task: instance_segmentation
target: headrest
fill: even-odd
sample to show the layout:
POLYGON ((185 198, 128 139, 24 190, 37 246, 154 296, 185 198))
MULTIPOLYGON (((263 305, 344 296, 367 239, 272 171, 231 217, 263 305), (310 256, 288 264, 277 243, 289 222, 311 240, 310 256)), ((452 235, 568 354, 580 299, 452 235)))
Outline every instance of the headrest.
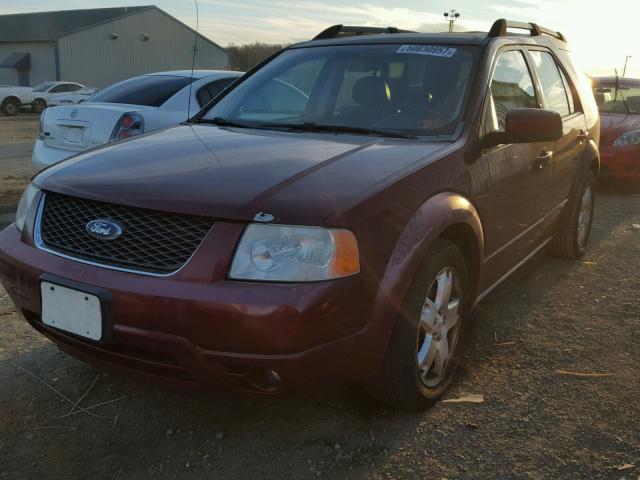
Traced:
POLYGON ((352 96, 355 102, 360 105, 371 106, 381 106, 389 103, 390 99, 390 91, 388 85, 382 78, 375 76, 369 76, 358 79, 353 87, 352 96))

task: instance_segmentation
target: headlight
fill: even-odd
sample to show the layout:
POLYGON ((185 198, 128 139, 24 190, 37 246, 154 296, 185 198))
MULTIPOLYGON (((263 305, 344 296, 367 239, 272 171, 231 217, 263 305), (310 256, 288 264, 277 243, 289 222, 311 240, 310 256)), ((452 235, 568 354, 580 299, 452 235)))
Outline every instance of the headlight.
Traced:
POLYGON ((27 213, 35 197, 39 190, 37 188, 30 184, 25 190, 20 200, 16 213, 15 224, 18 230, 21 231, 23 230, 26 219, 27 213))
POLYGON ((615 140, 613 144, 614 147, 621 147, 631 145, 636 145, 640 144, 640 130, 635 130, 624 133, 615 140))
POLYGON ((290 282, 301 282, 334 279, 359 272, 359 258, 356 238, 352 232, 342 229, 332 229, 264 224, 251 224, 247 228, 239 244, 232 263, 230 274, 231 279, 290 282))

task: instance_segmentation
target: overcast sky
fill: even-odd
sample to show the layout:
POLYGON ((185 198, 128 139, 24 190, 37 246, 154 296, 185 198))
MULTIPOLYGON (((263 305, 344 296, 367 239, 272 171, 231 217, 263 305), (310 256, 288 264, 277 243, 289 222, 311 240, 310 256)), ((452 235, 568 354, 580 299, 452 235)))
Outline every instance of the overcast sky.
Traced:
MULTIPOLYGON (((614 68, 622 69, 626 55, 633 55, 629 61, 628 76, 640 77, 640 0, 525 0, 325 0, 321 1, 299 0, 199 0, 200 29, 202 33, 223 46, 256 41, 267 42, 293 42, 309 38, 329 25, 341 23, 348 24, 397 27, 422 31, 441 31, 447 28, 441 13, 453 7, 462 13, 455 29, 462 30, 488 30, 494 19, 501 18, 535 22, 560 31, 566 35, 578 61, 587 72, 594 74, 612 74, 614 68)), ((62 9, 142 5, 146 1, 126 0, 59 0, 52 2, 45 0, 1 0, 0 13, 15 13, 50 10, 53 6, 62 9)), ((195 6, 193 0, 156 0, 158 6, 191 26, 195 27, 195 6)))

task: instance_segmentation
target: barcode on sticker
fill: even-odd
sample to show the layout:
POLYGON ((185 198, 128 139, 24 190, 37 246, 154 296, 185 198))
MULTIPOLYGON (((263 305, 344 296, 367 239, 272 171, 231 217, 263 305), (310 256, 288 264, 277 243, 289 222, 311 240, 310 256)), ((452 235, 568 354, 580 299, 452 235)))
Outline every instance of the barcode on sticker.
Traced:
POLYGON ((445 47, 424 45, 402 45, 397 51, 396 53, 403 54, 412 54, 432 56, 451 58, 456 52, 456 48, 445 47))

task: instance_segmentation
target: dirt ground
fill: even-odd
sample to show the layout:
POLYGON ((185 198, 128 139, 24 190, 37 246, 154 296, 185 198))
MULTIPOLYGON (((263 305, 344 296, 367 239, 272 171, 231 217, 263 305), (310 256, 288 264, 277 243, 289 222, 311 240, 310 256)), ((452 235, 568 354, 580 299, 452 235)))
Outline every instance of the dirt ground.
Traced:
MULTIPOLYGON (((96 369, 62 353, 19 318, 4 291, 0 290, 0 480, 11 479, 242 479, 263 478, 286 479, 323 478, 387 479, 529 478, 640 479, 640 272, 640 233, 630 226, 640 222, 640 193, 616 185, 600 188, 590 252, 580 261, 564 261, 540 255, 488 297, 475 312, 472 345, 446 398, 457 398, 469 394, 483 394, 483 403, 439 403, 424 413, 395 412, 375 404, 352 385, 294 397, 269 400, 218 395, 186 395, 155 389, 96 369)), ((0 187, 3 209, 15 208, 17 193, 29 178, 28 155, 19 150, 32 142, 38 125, 31 120, 0 122, 0 187)))

